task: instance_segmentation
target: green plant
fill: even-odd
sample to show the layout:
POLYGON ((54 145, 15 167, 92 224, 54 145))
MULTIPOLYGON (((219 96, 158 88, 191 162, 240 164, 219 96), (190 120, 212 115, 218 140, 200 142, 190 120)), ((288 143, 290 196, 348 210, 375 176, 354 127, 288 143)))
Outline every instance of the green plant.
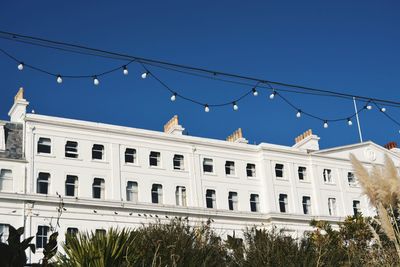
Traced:
POLYGON ((17 228, 16 230, 13 226, 9 225, 9 231, 8 244, 0 243, 0 266, 9 267, 17 267, 26 265, 27 260, 25 252, 26 248, 30 248, 33 253, 35 253, 35 245, 30 243, 34 237, 30 237, 25 239, 21 242, 21 237, 24 232, 24 227, 17 228))

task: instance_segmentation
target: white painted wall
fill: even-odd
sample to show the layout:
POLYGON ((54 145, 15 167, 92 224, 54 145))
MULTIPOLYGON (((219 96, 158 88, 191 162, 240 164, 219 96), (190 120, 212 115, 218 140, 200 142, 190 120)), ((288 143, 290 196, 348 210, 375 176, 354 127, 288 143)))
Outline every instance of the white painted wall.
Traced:
MULTIPOLYGON (((349 152, 330 150, 311 153, 296 148, 265 144, 255 145, 241 144, 195 137, 176 135, 131 128, 31 114, 25 117, 25 150, 26 162, 20 161, 0 160, 0 168, 9 168, 13 170, 14 178, 14 192, 0 192, 0 223, 9 223, 16 226, 26 225, 26 236, 35 235, 38 225, 47 225, 57 217, 56 207, 59 200, 55 192, 61 194, 67 210, 62 214, 59 231, 61 242, 68 227, 75 227, 83 231, 114 227, 134 227, 146 222, 154 220, 155 215, 165 220, 165 216, 188 216, 193 223, 211 218, 215 219, 214 228, 223 235, 230 234, 235 230, 237 235, 247 226, 263 224, 289 228, 298 234, 310 229, 308 223, 311 218, 323 219, 336 222, 353 213, 352 200, 360 200, 362 212, 368 215, 372 214, 367 201, 362 195, 360 187, 351 187, 347 182, 347 172, 352 170, 348 158, 349 152), (47 172, 51 174, 51 181, 48 195, 36 194, 36 180, 39 172, 47 172), (65 196, 65 179, 68 174, 78 176, 78 198, 65 196), (92 199, 92 184, 94 177, 104 178, 105 182, 105 200, 92 199), (126 201, 126 181, 137 181, 139 189, 139 203, 130 203, 126 201), (37 142, 40 137, 50 138, 52 143, 52 153, 48 155, 37 154, 37 142), (175 186, 185 186, 187 193, 187 207, 177 207, 175 201, 175 186), (163 204, 151 204, 151 188, 154 183, 163 185, 163 204), (65 141, 77 141, 79 157, 75 159, 65 157, 65 141), (105 156, 103 161, 92 160, 91 151, 93 144, 102 144, 105 148, 105 156), (205 193, 208 188, 216 191, 216 209, 206 209, 205 193), (127 165, 124 161, 124 152, 127 147, 137 149, 137 163, 127 165), (228 191, 238 192, 238 211, 228 211, 228 191), (278 197, 280 193, 288 194, 289 212, 284 214, 279 211, 278 197), (157 167, 149 167, 149 151, 161 152, 161 165, 157 167), (260 212, 250 212, 250 197, 252 193, 260 195, 260 212), (180 154, 184 156, 184 170, 173 170, 173 154, 180 154), (311 196, 312 215, 303 215, 302 196, 311 196), (210 174, 204 173, 202 167, 203 158, 212 158, 214 163, 214 173, 210 174), (328 216, 328 197, 336 198, 338 216, 328 216), (235 176, 225 175, 225 164, 227 160, 235 162, 235 176), (331 169, 334 182, 326 185, 323 180, 323 168, 331 169), (246 163, 256 164, 256 177, 246 177, 246 163), (284 178, 276 178, 274 168, 276 163, 284 164, 284 178), (307 180, 299 181, 297 172, 299 166, 307 167, 307 180)), ((367 165, 383 163, 383 155, 386 150, 372 143, 365 143, 356 148, 350 147, 346 149, 358 155, 366 155, 357 150, 374 149, 376 158, 362 158, 367 165)), ((39 249, 37 254, 30 256, 33 262, 41 258, 39 249)), ((391 153, 397 164, 399 160, 397 155, 391 153)))

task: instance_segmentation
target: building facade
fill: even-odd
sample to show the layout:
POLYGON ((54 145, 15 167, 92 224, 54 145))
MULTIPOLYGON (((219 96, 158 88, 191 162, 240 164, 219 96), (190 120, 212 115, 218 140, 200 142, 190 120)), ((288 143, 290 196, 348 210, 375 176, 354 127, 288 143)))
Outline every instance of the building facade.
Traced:
POLYGON ((35 262, 42 258, 41 249, 54 229, 59 232, 59 241, 63 243, 66 232, 85 231, 104 231, 111 227, 133 227, 156 220, 167 221, 173 217, 188 217, 190 222, 194 224, 211 219, 214 229, 223 236, 235 232, 238 236, 243 229, 254 225, 275 226, 286 229, 290 234, 300 235, 309 230, 309 223, 312 218, 326 220, 336 223, 357 212, 373 216, 373 211, 362 193, 349 161, 349 154, 352 153, 368 167, 383 163, 385 153, 399 166, 399 153, 396 147, 384 148, 370 141, 351 145, 319 150, 319 138, 309 130, 297 137, 294 146, 285 146, 263 143, 256 145, 248 144, 240 128, 224 141, 183 135, 183 129, 175 115, 164 127, 164 132, 159 132, 133 128, 26 113, 27 103, 20 88, 9 113, 10 121, 0 123, 0 231, 4 232, 3 240, 7 238, 7 224, 17 227, 25 226, 25 237, 36 236, 37 253, 28 255, 31 261, 35 262))

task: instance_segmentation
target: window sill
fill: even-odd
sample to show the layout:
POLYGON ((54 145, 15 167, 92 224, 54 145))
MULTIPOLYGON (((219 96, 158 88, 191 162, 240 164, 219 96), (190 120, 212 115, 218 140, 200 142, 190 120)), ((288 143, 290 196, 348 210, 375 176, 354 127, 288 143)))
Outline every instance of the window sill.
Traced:
POLYGON ((226 175, 226 178, 239 179, 239 177, 235 175, 226 175))
POLYGON ((93 163, 97 163, 108 164, 109 162, 104 160, 100 160, 92 159, 91 162, 93 163))
POLYGON ((184 169, 173 169, 173 171, 183 173, 188 173, 188 171, 184 169))
POLYGON ((161 166, 149 166, 150 169, 163 170, 164 170, 166 169, 161 166))
POLYGON ((54 158, 57 157, 53 154, 41 153, 36 153, 35 156, 46 157, 50 158, 54 158))
POLYGON ((130 167, 142 167, 138 164, 134 163, 123 163, 123 166, 130 167))
POLYGON ((349 187, 352 188, 360 188, 360 185, 358 184, 349 184, 349 187))
POLYGON ((203 172, 203 176, 217 176, 217 174, 213 172, 203 172))
POLYGON ((78 157, 78 158, 65 157, 62 159, 68 160, 83 161, 83 159, 78 157))
POLYGON ((283 181, 289 181, 289 179, 284 177, 276 177, 275 176, 276 180, 283 181))
POLYGON ((300 183, 311 184, 311 181, 307 180, 299 180, 300 183))
POLYGON ((337 184, 334 182, 324 182, 325 185, 334 186, 337 184))

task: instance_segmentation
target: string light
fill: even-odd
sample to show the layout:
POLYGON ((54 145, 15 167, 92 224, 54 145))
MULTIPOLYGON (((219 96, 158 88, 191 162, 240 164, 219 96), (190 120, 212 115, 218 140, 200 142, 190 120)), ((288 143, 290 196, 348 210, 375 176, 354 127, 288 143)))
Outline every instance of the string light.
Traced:
POLYGON ((348 125, 351 126, 353 125, 353 123, 349 117, 347 120, 348 125))
MULTIPOLYGON (((386 113, 386 108, 378 106, 378 103, 397 107, 400 103, 394 101, 369 98, 361 96, 357 96, 319 89, 315 89, 297 85, 293 85, 254 78, 226 73, 218 72, 211 72, 207 70, 164 62, 130 56, 121 54, 118 59, 124 59, 128 61, 125 65, 103 72, 92 77, 94 85, 99 85, 100 81, 97 77, 111 72, 123 70, 123 75, 128 75, 128 70, 127 65, 135 61, 141 64, 146 71, 141 76, 144 80, 150 73, 147 65, 165 68, 169 66, 172 71, 180 71, 187 74, 191 74, 180 69, 189 69, 197 72, 210 73, 214 76, 221 76, 238 79, 242 79, 250 81, 257 81, 257 84, 249 91, 233 101, 222 103, 215 103, 210 106, 222 106, 233 105, 233 110, 238 110, 237 102, 249 95, 258 96, 257 87, 259 83, 268 85, 272 92, 269 98, 274 99, 276 95, 282 96, 278 90, 296 93, 309 94, 318 94, 324 96, 340 96, 344 98, 357 98, 366 102, 365 106, 354 114, 357 114, 364 109, 371 110, 373 104, 387 117, 400 126, 400 123, 386 113), (270 84, 278 86, 301 89, 301 91, 289 89, 273 88, 270 84)), ((300 118, 303 114, 317 119, 322 120, 318 115, 303 112, 290 102, 285 101, 292 107, 297 110, 296 117, 300 118)), ((328 128, 328 122, 347 121, 350 126, 354 123, 351 120, 352 116, 324 121, 324 128, 328 128)), ((24 63, 0 48, 0 52, 6 55, 18 63, 18 70, 22 71, 25 67, 24 63)), ((34 70, 54 76, 54 72, 30 65, 26 65, 34 70)), ((89 78, 92 76, 81 75, 66 76, 72 78, 89 78)), ((172 92, 165 83, 156 77, 151 73, 159 83, 172 92)), ((180 96, 184 99, 201 105, 201 103, 195 100, 184 96, 180 96)), ((63 80, 61 75, 57 75, 57 83, 61 84, 63 80)), ((175 101, 178 93, 174 93, 171 97, 171 101, 175 101)), ((103 51, 99 56, 104 57, 104 54, 111 54, 111 52, 103 51)), ((204 105, 205 111, 208 112, 210 111, 209 105, 204 105)), ((79 48, 90 51, 95 49, 84 47, 79 48)), ((6 34, 0 31, 0 39, 2 34, 6 34)), ((114 53, 115 60, 118 53, 114 53)), ((48 39, 44 41, 52 43, 48 39)), ((65 51, 73 52, 71 49, 65 51)), ((21 40, 21 35, 17 37, 21 40)), ((236 82, 225 80, 228 82, 236 82)), ((224 80, 216 78, 218 80, 224 80)), ((240 84, 246 84, 241 82, 240 84)))
POLYGON ((61 75, 58 75, 56 80, 58 84, 61 84, 63 81, 61 75))
POLYGON ((239 108, 236 102, 231 103, 233 104, 233 110, 236 111, 239 109, 239 108))
POLYGON ((123 68, 123 73, 124 75, 128 75, 129 73, 128 69, 126 65, 124 65, 123 68))
POLYGON ((146 79, 149 73, 147 70, 146 72, 144 72, 141 76, 142 79, 146 79))
POLYGON ((94 76, 93 79, 94 86, 95 84, 96 86, 99 85, 100 82, 98 78, 96 77, 98 76, 94 76))

